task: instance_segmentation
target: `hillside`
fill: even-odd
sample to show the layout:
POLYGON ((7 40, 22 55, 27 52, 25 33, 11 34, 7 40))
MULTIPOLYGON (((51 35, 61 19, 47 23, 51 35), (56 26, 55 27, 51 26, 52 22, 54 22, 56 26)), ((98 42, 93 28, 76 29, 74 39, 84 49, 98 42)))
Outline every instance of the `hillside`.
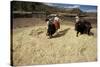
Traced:
POLYGON ((11 2, 12 4, 12 11, 20 11, 33 12, 37 12, 35 11, 42 12, 46 12, 46 14, 57 13, 65 13, 69 14, 67 13, 74 14, 79 14, 77 13, 83 14, 83 12, 78 8, 67 8, 67 9, 55 7, 54 5, 54 7, 52 6, 45 5, 44 3, 36 2, 29 2, 17 1, 13 1, 11 2))

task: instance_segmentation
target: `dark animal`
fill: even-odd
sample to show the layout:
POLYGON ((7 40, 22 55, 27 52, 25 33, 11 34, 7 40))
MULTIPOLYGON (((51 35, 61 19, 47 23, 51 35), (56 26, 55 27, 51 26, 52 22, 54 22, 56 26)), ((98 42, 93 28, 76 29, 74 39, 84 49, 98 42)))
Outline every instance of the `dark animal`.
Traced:
POLYGON ((47 31, 47 35, 51 38, 54 33, 56 32, 56 28, 54 24, 52 23, 54 22, 49 20, 48 28, 47 31))
POLYGON ((90 22, 89 22, 85 20, 83 21, 79 21, 76 23, 75 24, 75 29, 77 32, 76 36, 78 37, 79 32, 81 34, 87 33, 86 34, 90 35, 90 31, 92 27, 90 22))

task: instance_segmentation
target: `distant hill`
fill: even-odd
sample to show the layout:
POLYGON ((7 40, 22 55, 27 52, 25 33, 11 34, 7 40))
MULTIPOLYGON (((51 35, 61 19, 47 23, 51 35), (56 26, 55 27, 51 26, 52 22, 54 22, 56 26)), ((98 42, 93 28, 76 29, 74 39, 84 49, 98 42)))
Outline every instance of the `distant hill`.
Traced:
POLYGON ((12 9, 12 11, 18 11, 31 12, 44 12, 48 15, 49 14, 56 13, 60 13, 61 15, 61 13, 65 15, 67 14, 71 15, 69 14, 77 15, 75 14, 80 14, 81 16, 90 15, 92 14, 93 16, 97 14, 95 13, 96 14, 90 13, 88 13, 84 12, 78 8, 69 8, 63 9, 65 8, 59 8, 51 6, 49 6, 43 3, 37 2, 32 2, 18 1, 12 1, 11 3, 12 9))
POLYGON ((50 13, 55 12, 59 11, 59 9, 57 8, 48 6, 43 4, 44 3, 34 2, 29 2, 17 1, 13 1, 11 2, 12 4, 12 11, 20 11, 33 12, 39 11, 42 12, 40 11, 45 12, 52 12, 50 13))

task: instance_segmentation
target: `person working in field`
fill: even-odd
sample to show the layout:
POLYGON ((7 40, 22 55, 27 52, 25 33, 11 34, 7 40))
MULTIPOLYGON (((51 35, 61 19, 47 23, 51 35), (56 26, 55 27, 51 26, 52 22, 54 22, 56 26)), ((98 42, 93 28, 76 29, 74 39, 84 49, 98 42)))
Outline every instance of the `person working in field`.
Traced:
POLYGON ((48 38, 52 38, 52 35, 56 32, 56 28, 54 24, 53 23, 53 19, 51 17, 50 19, 46 19, 47 25, 47 31, 46 35, 50 37, 48 38))
POLYGON ((48 35, 48 28, 50 23, 50 19, 47 17, 45 21, 46 21, 47 27, 47 31, 46 35, 48 35))
POLYGON ((54 20, 53 24, 55 25, 56 29, 56 30, 60 29, 60 21, 58 20, 60 20, 57 14, 54 18, 54 20))
POLYGON ((45 21, 46 21, 47 25, 47 29, 48 27, 50 26, 48 25, 53 23, 53 18, 51 18, 47 17, 45 21))
POLYGON ((76 22, 80 21, 80 19, 79 15, 76 15, 75 19, 75 23, 78 23, 76 22))
POLYGON ((47 27, 47 34, 46 35, 50 36, 50 39, 54 33, 58 31, 59 28, 60 30, 60 26, 59 17, 57 15, 54 17, 48 18, 46 19, 47 27))
POLYGON ((78 24, 78 23, 80 20, 80 18, 78 14, 75 16, 75 30, 78 30, 76 29, 78 24))

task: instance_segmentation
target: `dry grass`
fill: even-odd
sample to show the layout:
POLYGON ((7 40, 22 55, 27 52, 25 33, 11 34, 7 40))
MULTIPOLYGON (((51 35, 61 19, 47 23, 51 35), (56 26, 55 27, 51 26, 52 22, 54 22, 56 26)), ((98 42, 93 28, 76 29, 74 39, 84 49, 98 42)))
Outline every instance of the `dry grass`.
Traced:
POLYGON ((58 34, 57 35, 56 33, 52 39, 48 39, 48 37, 46 35, 46 26, 36 26, 24 28, 13 29, 13 59, 14 65, 24 65, 41 64, 47 64, 64 63, 79 62, 92 61, 96 61, 97 59, 97 47, 96 43, 97 39, 97 35, 96 35, 97 33, 96 28, 94 28, 91 30, 94 34, 93 36, 89 36, 85 34, 83 35, 79 35, 79 37, 76 37, 76 32, 74 31, 74 27, 72 26, 65 25, 61 25, 61 29, 60 29, 58 34))

